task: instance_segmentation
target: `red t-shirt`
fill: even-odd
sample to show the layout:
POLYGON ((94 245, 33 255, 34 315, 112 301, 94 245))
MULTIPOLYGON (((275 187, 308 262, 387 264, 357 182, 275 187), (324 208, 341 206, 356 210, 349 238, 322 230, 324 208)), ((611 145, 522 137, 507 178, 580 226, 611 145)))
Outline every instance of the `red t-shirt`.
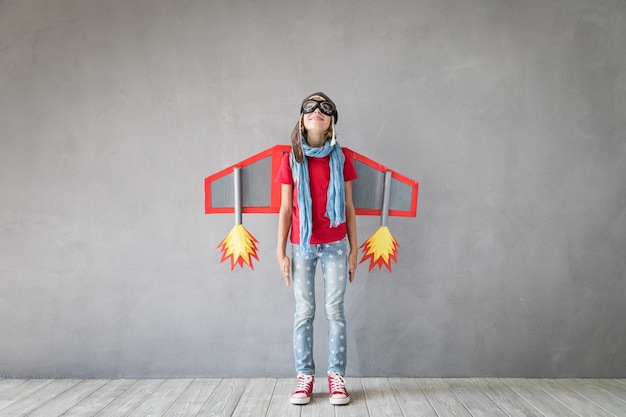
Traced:
MULTIPOLYGON (((311 244, 322 244, 340 240, 346 236, 347 230, 345 222, 336 227, 330 227, 330 220, 326 217, 327 191, 330 180, 330 155, 322 158, 307 157, 312 205, 312 223, 311 244)), ((298 209, 297 187, 293 186, 293 203, 291 233, 291 243, 300 244, 299 207, 298 209)), ((286 153, 283 157, 275 182, 294 185, 291 167, 289 161, 289 153, 286 153)), ((342 149, 345 157, 344 169, 343 173, 345 182, 351 181, 358 178, 353 163, 351 152, 342 149)))

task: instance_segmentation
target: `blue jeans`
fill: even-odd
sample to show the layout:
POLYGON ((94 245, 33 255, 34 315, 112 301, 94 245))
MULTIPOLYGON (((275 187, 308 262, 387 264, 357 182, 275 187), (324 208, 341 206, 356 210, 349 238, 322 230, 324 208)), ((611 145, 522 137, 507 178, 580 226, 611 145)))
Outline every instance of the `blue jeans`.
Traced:
POLYGON ((325 314, 328 324, 328 371, 345 374, 347 352, 346 341, 346 324, 344 310, 344 298, 348 276, 348 265, 347 238, 327 244, 312 245, 313 251, 303 254, 299 245, 292 245, 292 274, 296 308, 294 319, 294 337, 293 342, 296 368, 297 374, 315 375, 315 366, 313 356, 313 325, 315 314, 315 276, 317 261, 320 260, 324 278, 324 300, 325 314))

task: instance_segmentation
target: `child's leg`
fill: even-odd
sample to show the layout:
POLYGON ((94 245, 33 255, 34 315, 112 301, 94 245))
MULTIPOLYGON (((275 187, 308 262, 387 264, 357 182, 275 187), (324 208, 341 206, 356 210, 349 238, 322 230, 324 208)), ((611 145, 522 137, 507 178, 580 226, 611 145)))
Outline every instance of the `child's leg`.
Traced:
POLYGON ((315 367, 313 357, 313 323, 315 315, 315 272, 317 259, 315 252, 301 254, 299 245, 293 245, 292 254, 292 274, 294 293, 296 304, 296 309, 294 317, 294 328, 293 341, 296 370, 297 374, 315 375, 315 367))
POLYGON ((340 241, 324 245, 321 257, 325 283, 325 313, 328 324, 328 372, 337 372, 343 375, 345 373, 347 354, 346 323, 344 311, 344 298, 348 276, 347 247, 346 238, 340 241))

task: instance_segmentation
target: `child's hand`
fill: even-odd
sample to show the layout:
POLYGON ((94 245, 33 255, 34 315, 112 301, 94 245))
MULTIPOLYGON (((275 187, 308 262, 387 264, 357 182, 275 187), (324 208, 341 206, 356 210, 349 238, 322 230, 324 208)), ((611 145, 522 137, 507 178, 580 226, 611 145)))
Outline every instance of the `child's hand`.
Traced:
POLYGON ((287 286, 291 285, 290 284, 290 261, 289 257, 285 255, 281 258, 279 258, 279 265, 284 278, 287 286))
POLYGON ((349 282, 353 282, 357 265, 357 260, 358 252, 359 251, 355 250, 350 252, 348 259, 349 269, 349 282))

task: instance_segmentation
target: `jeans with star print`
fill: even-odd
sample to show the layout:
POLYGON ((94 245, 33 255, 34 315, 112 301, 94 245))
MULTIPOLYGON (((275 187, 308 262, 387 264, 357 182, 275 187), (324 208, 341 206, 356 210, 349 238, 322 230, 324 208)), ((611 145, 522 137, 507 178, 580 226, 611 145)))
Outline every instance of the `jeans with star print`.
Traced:
POLYGON ((325 244, 312 245, 312 252, 302 253, 299 244, 292 245, 292 273, 296 307, 294 318, 294 351, 297 374, 315 375, 315 366, 313 356, 313 325, 315 314, 315 275, 317 262, 320 261, 324 279, 324 307, 326 319, 328 323, 328 371, 345 374, 347 349, 346 344, 346 323, 344 311, 344 297, 348 280, 347 239, 325 244))

